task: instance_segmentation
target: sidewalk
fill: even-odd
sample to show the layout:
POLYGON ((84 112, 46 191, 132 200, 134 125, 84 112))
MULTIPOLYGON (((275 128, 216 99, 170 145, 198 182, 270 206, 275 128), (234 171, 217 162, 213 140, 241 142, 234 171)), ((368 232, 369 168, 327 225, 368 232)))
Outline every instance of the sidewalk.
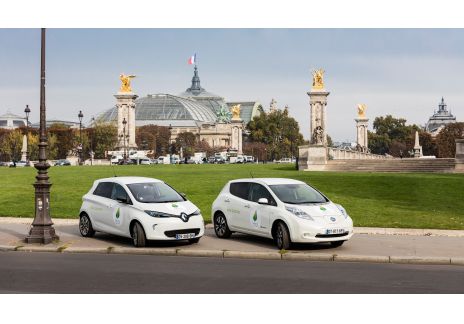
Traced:
POLYGON ((369 228, 356 228, 353 238, 340 247, 334 248, 326 244, 296 244, 291 251, 279 252, 275 247, 272 240, 241 234, 233 234, 230 239, 218 239, 215 235, 212 226, 208 225, 205 235, 198 244, 189 244, 185 242, 151 242, 148 248, 134 248, 130 239, 99 233, 92 238, 82 238, 79 233, 76 219, 55 219, 55 229, 60 237, 60 241, 49 245, 29 244, 24 243, 24 238, 28 232, 33 219, 27 218, 0 218, 0 251, 15 251, 80 253, 119 253, 194 256, 249 258, 258 259, 307 260, 342 261, 431 264, 456 264, 464 265, 464 231, 420 230, 369 228))

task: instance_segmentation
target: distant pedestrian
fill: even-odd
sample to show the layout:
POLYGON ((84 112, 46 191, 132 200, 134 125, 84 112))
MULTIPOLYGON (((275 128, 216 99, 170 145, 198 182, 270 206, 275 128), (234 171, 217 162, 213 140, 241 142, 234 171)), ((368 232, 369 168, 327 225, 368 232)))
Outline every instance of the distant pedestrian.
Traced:
POLYGON ((401 159, 403 158, 403 152, 401 149, 399 154, 401 159))

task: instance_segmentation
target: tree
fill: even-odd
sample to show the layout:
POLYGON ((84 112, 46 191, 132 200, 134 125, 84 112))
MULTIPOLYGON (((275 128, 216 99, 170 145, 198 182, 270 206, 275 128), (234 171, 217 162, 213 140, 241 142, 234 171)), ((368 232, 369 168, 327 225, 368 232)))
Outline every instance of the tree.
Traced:
POLYGON ((107 151, 113 150, 117 144, 118 140, 117 135, 117 127, 112 123, 97 122, 94 126, 92 132, 94 136, 92 140, 94 148, 95 158, 102 159, 107 157, 107 151))
POLYGON ((169 128, 164 126, 159 126, 151 124, 152 125, 146 125, 136 128, 136 142, 139 148, 152 151, 155 157, 169 153, 169 149, 170 133, 169 128))
POLYGON ((267 155, 267 150, 268 152, 267 146, 265 143, 253 142, 248 142, 243 144, 243 151, 245 155, 250 155, 254 157, 259 161, 263 161, 268 160, 267 155))
POLYGON ((176 149, 179 153, 182 147, 183 157, 188 157, 193 155, 195 151, 196 141, 196 135, 191 132, 182 132, 180 133, 179 133, 176 139, 175 145, 176 149))
POLYGON ((372 132, 368 131, 368 146, 370 151, 374 154, 385 155, 383 154, 389 153, 389 150, 391 142, 390 138, 385 134, 381 135, 374 132, 372 132))
POLYGON ((455 139, 459 139, 464 138, 464 122, 457 122, 459 123, 454 123, 446 125, 439 133, 436 138, 437 154, 439 158, 454 158, 456 153, 456 148, 455 139))
POLYGON ((263 143, 267 145, 268 154, 270 155, 271 159, 279 159, 283 157, 288 157, 295 156, 299 145, 303 144, 304 140, 302 135, 299 131, 299 126, 297 121, 288 115, 288 109, 276 110, 269 113, 261 112, 260 116, 255 116, 248 124, 248 128, 250 132, 249 138, 254 142, 263 143))
POLYGON ((373 127, 377 135, 388 135, 389 139, 392 140, 405 141, 410 135, 414 131, 418 131, 422 128, 416 125, 406 125, 406 119, 400 118, 396 118, 390 115, 383 117, 376 117, 373 123, 373 127))
POLYGON ((207 156, 210 156, 214 154, 215 152, 214 148, 211 147, 208 142, 204 139, 200 140, 202 141, 197 141, 196 145, 195 146, 195 152, 205 152, 207 156))
POLYGON ((419 142, 422 147, 422 151, 423 155, 430 156, 435 156, 439 153, 437 153, 437 148, 435 140, 432 138, 431 134, 423 130, 419 132, 419 142))
POLYGON ((47 128, 48 133, 48 137, 55 136, 57 142, 53 144, 49 143, 50 150, 55 151, 56 149, 56 155, 53 159, 62 159, 66 158, 69 152, 76 148, 78 140, 76 140, 74 132, 71 128, 65 125, 61 124, 54 124, 47 128))

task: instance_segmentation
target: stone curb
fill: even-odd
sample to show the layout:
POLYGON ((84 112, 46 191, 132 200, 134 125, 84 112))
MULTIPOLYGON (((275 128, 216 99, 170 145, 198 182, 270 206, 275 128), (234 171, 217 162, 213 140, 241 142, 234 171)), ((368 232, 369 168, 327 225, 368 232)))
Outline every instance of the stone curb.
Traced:
POLYGON ((288 252, 281 255, 283 260, 304 261, 334 261, 334 256, 331 254, 326 254, 316 253, 318 254, 300 253, 288 252))
POLYGON ((168 256, 172 256, 176 255, 176 249, 161 249, 139 248, 133 248, 119 247, 115 247, 109 250, 110 255, 111 254, 126 254, 147 255, 153 255, 168 256))
POLYGON ((412 257, 406 256, 408 257, 400 256, 390 256, 390 263, 409 264, 426 264, 443 265, 447 265, 451 264, 451 258, 439 257, 412 257))
POLYGON ((63 253, 93 253, 108 254, 113 249, 112 247, 102 248, 79 247, 78 247, 68 247, 61 251, 63 253))
POLYGON ((17 251, 28 252, 59 252, 60 247, 56 246, 36 246, 33 245, 29 246, 20 246, 14 249, 17 251))
POLYGON ((334 261, 343 262, 359 262, 380 263, 389 263, 390 261, 390 257, 388 256, 374 256, 354 255, 334 255, 334 261))
POLYGON ((177 255, 182 256, 204 257, 216 257, 223 258, 224 256, 224 251, 214 250, 202 250, 182 249, 178 249, 177 251, 177 255))
POLYGON ((464 257, 457 257, 453 258, 445 257, 428 257, 406 256, 344 255, 335 255, 327 253, 310 253, 288 252, 283 253, 275 252, 230 251, 214 250, 175 249, 169 248, 162 249, 140 248, 112 247, 102 248, 80 247, 52 246, 10 246, 0 245, 0 252, 12 252, 16 251, 25 252, 44 252, 67 253, 83 253, 116 254, 150 255, 167 256, 211 257, 222 258, 256 259, 267 260, 302 261, 317 261, 350 262, 384 263, 401 264, 443 265, 457 265, 464 266, 464 257))
POLYGON ((254 259, 275 260, 280 260, 282 259, 282 255, 278 252, 254 252, 234 251, 224 251, 224 258, 233 258, 254 259))

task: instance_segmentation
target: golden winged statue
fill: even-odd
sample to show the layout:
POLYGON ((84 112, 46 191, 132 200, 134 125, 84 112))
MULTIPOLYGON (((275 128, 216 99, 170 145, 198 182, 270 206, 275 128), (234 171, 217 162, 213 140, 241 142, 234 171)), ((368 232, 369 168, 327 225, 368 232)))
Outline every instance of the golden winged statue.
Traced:
POLYGON ((317 69, 312 71, 313 78, 313 82, 312 89, 323 89, 324 87, 323 76, 325 71, 322 69, 317 69))
POLYGON ((130 75, 120 74, 121 85, 120 92, 132 92, 131 83, 131 79, 135 78, 137 76, 133 75, 130 75))
POLYGON ((237 104, 231 107, 232 116, 232 119, 236 120, 240 119, 240 109, 241 105, 239 104, 237 104))
POLYGON ((358 112, 358 118, 365 118, 366 116, 365 117, 365 113, 367 106, 364 104, 358 104, 357 108, 358 112))

